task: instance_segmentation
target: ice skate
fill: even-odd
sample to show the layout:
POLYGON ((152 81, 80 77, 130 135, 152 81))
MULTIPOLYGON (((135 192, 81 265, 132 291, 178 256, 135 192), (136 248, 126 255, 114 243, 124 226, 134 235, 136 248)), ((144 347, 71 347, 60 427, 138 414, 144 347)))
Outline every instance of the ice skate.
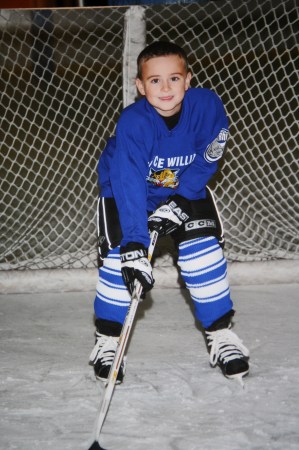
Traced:
MULTIPOLYGON (((96 342, 94 347, 90 355, 90 363, 93 364, 96 378, 106 383, 113 362, 117 347, 119 338, 114 336, 109 336, 102 334, 97 331, 96 334, 96 342)), ((120 367, 117 378, 116 385, 122 383, 124 376, 125 369, 125 365, 124 360, 120 367)))
POLYGON ((207 331, 205 332, 210 353, 210 363, 212 367, 219 366, 226 378, 235 379, 240 382, 243 387, 243 377, 249 373, 249 366, 248 362, 249 356, 249 350, 244 346, 242 342, 236 334, 230 330, 230 326, 227 328, 220 329, 213 331, 207 331))
POLYGON ((226 378, 235 379, 240 382, 242 386, 244 386, 243 377, 249 373, 249 366, 248 362, 249 356, 249 351, 243 344, 240 338, 235 333, 231 331, 231 321, 234 314, 234 310, 232 310, 214 322, 210 327, 205 330, 208 348, 210 353, 210 363, 212 367, 219 366, 226 378))

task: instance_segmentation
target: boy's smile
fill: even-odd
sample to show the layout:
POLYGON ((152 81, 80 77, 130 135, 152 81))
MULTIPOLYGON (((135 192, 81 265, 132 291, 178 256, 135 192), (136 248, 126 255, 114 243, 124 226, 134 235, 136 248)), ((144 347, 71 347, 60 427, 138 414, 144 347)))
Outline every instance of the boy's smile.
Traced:
POLYGON ((136 78, 136 85, 140 93, 145 96, 149 102, 157 111, 161 115, 165 117, 173 115, 179 111, 186 91, 190 87, 191 73, 187 73, 184 61, 177 55, 167 55, 169 56, 154 57, 144 62, 142 66, 142 79, 136 78))

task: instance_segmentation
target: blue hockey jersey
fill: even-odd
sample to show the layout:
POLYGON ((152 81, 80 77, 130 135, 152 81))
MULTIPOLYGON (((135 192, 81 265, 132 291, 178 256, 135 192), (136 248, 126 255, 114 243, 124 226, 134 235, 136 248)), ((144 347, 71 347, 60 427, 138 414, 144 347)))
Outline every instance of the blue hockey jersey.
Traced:
POLYGON ((221 99, 213 91, 203 88, 192 88, 185 92, 179 123, 169 131, 164 120, 144 97, 140 100, 124 109, 119 119, 116 129, 116 136, 109 140, 103 152, 98 165, 100 195, 104 197, 114 197, 118 208, 123 237, 121 244, 125 245, 129 242, 138 242, 148 246, 149 238, 147 222, 148 212, 155 210, 159 204, 167 199, 170 195, 179 194, 188 199, 193 200, 205 197, 205 186, 218 168, 218 161, 222 157, 228 134, 228 122, 221 99))

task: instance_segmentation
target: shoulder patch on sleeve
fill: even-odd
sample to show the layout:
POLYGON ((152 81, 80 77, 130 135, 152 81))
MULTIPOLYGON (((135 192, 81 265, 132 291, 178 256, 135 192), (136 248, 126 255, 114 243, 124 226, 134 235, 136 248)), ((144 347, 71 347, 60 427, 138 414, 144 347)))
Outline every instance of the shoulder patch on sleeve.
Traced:
POLYGON ((207 162, 211 163, 216 161, 220 159, 222 157, 224 150, 228 137, 228 130, 223 128, 222 128, 219 134, 207 147, 205 151, 204 156, 207 162))

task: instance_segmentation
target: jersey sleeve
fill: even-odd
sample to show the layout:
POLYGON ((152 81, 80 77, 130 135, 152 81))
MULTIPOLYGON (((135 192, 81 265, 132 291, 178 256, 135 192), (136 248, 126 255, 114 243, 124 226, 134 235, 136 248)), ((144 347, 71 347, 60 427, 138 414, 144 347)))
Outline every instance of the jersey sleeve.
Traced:
POLYGON ((208 97, 205 103, 204 108, 200 122, 200 127, 197 133, 196 140, 196 156, 194 160, 185 170, 180 177, 180 184, 175 192, 191 200, 198 199, 209 181, 218 169, 218 164, 223 155, 228 135, 228 120, 221 100, 214 92, 208 91, 208 97))
POLYGON ((110 172, 110 178, 113 195, 117 204, 123 237, 121 245, 125 245, 129 242, 136 242, 144 244, 147 248, 149 244, 149 235, 147 223, 147 188, 146 177, 148 169, 148 159, 145 135, 148 128, 142 121, 143 119, 137 115, 125 113, 121 116, 116 129, 116 144, 110 172))
POLYGON ((97 167, 98 177, 98 183, 100 195, 104 197, 111 197, 113 196, 111 188, 110 177, 109 173, 110 171, 111 161, 113 157, 115 150, 116 144, 116 140, 114 136, 111 136, 108 140, 106 145, 99 159, 97 167))

